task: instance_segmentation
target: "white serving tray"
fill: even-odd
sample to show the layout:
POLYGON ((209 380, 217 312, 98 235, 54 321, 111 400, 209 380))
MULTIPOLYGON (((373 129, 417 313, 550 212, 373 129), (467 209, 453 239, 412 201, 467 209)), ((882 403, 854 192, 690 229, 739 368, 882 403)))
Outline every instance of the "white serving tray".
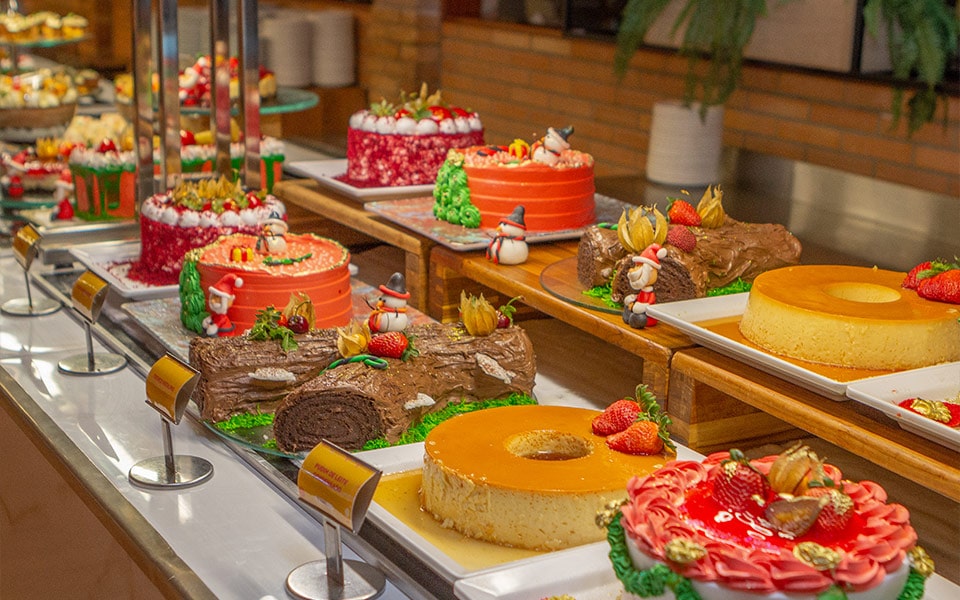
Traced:
POLYGON ((70 253, 80 262, 110 285, 122 297, 135 300, 147 300, 178 295, 178 285, 153 286, 129 279, 125 275, 131 263, 139 259, 141 246, 139 241, 116 241, 81 245, 70 249, 70 253))
POLYGON ((749 293, 741 293, 651 305, 648 310, 648 314, 679 329, 704 346, 742 361, 747 364, 837 401, 847 400, 846 388, 856 381, 863 381, 888 373, 884 372, 849 381, 842 381, 815 371, 816 365, 802 366, 748 344, 727 337, 702 326, 703 322, 741 317, 745 309, 749 293))
POLYGON ((904 429, 960 452, 960 429, 953 428, 898 406, 899 402, 911 398, 920 397, 931 400, 957 399, 960 389, 960 362, 953 362, 874 378, 851 384, 846 391, 847 396, 877 409, 896 421, 904 429))
POLYGON ((293 174, 314 179, 321 185, 345 195, 355 200, 362 202, 414 195, 431 194, 435 184, 416 185, 412 186, 356 187, 335 178, 346 173, 347 167, 347 159, 327 159, 325 160, 295 161, 284 165, 284 170, 293 174))

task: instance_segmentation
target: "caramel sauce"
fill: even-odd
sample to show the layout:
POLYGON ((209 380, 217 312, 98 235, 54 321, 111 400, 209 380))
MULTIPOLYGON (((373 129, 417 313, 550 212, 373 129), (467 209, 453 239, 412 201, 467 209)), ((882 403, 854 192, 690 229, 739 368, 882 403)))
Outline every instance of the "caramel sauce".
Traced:
POLYGON ((514 561, 541 555, 543 552, 508 547, 468 538, 452 529, 444 528, 432 515, 421 509, 419 494, 422 479, 421 470, 383 475, 374 494, 374 501, 440 551, 466 569, 472 571, 491 567, 514 561))

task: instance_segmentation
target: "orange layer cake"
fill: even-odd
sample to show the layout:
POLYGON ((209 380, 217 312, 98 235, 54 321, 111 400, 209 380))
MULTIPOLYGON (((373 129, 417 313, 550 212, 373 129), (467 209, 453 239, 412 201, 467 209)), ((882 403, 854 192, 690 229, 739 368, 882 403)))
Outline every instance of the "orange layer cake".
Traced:
POLYGON ((507 146, 475 146, 460 151, 452 150, 438 177, 434 194, 436 201, 434 212, 438 218, 471 227, 495 228, 501 218, 512 213, 516 205, 523 205, 525 225, 528 231, 556 231, 583 227, 595 222, 595 192, 593 158, 588 154, 570 149, 562 151, 556 164, 547 165, 526 157, 520 158, 507 146), (465 218, 468 213, 475 213, 477 219, 465 218))
POLYGON ((664 455, 636 456, 610 450, 603 437, 592 433, 592 421, 601 412, 582 408, 532 405, 495 408, 460 415, 437 426, 426 437, 421 501, 424 508, 444 524, 468 536, 503 545, 541 550, 562 548, 602 540, 604 535, 594 522, 596 512, 608 502, 622 497, 626 482, 634 475, 651 473, 667 461, 664 455))
MULTIPOLYGON (((242 278, 242 285, 233 288, 235 299, 227 314, 235 327, 235 334, 241 334, 255 323, 257 313, 270 305, 281 311, 287 304, 293 294, 305 293, 312 302, 316 317, 316 328, 328 328, 347 325, 352 317, 352 304, 349 267, 350 257, 349 251, 336 241, 310 234, 286 234, 285 238, 286 250, 263 255, 258 248, 264 244, 261 237, 245 234, 233 234, 188 254, 186 260, 194 261, 199 278, 199 289, 205 292, 229 273, 242 278)), ((181 296, 183 300, 184 283, 181 279, 181 296)))
POLYGON ((781 268, 761 274, 754 281, 739 329, 748 340, 767 350, 793 358, 825 364, 868 369, 909 369, 960 359, 960 306, 922 299, 915 291, 900 287, 906 274, 873 268, 830 265, 808 265, 781 268))

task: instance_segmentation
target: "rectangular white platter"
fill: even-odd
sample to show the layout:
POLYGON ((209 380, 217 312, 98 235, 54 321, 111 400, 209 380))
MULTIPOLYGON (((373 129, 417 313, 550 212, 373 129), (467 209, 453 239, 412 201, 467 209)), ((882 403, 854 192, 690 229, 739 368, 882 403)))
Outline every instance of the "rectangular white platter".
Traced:
POLYGON ((960 429, 953 428, 898 406, 899 401, 919 397, 930 400, 949 400, 960 403, 960 362, 953 362, 874 378, 851 384, 846 391, 847 396, 879 410, 896 421, 904 429, 960 452, 960 429))
POLYGON ((178 285, 152 286, 125 277, 125 268, 129 268, 129 263, 139 258, 141 246, 139 241, 122 241, 120 242, 105 242, 94 244, 85 244, 73 247, 70 252, 78 261, 109 284, 120 296, 135 300, 147 300, 175 296, 178 292, 178 285))
POLYGON ((330 189, 341 193, 359 202, 365 202, 417 195, 432 194, 434 184, 407 186, 389 186, 360 188, 336 179, 347 172, 347 159, 326 159, 321 160, 295 161, 284 165, 284 170, 293 174, 314 179, 321 185, 330 189))
POLYGON ((740 317, 745 309, 749 292, 650 305, 648 314, 683 331, 695 341, 722 354, 738 359, 747 364, 837 401, 847 400, 846 388, 856 381, 865 381, 877 375, 851 381, 842 381, 817 372, 809 368, 793 363, 755 347, 724 336, 705 327, 704 322, 740 317))

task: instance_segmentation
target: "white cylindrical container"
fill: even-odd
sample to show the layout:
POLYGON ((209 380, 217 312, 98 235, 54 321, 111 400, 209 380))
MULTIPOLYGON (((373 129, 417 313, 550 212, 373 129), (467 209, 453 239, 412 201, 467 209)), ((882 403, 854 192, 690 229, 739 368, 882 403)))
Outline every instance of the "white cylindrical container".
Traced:
POLYGON ((312 23, 301 15, 286 11, 262 19, 260 24, 261 62, 268 69, 274 72, 278 85, 288 87, 303 87, 311 84, 312 76, 311 57, 313 30, 312 23))
POLYGON ((354 16, 352 12, 344 10, 324 10, 318 12, 310 19, 313 29, 312 49, 313 61, 312 78, 314 84, 320 87, 342 87, 352 85, 355 81, 355 57, 354 16))
POLYGON ((680 101, 655 103, 653 111, 646 175, 649 180, 664 184, 693 186, 719 183, 721 166, 724 106, 712 106, 708 108, 705 118, 701 117, 699 105, 686 106, 680 101))

